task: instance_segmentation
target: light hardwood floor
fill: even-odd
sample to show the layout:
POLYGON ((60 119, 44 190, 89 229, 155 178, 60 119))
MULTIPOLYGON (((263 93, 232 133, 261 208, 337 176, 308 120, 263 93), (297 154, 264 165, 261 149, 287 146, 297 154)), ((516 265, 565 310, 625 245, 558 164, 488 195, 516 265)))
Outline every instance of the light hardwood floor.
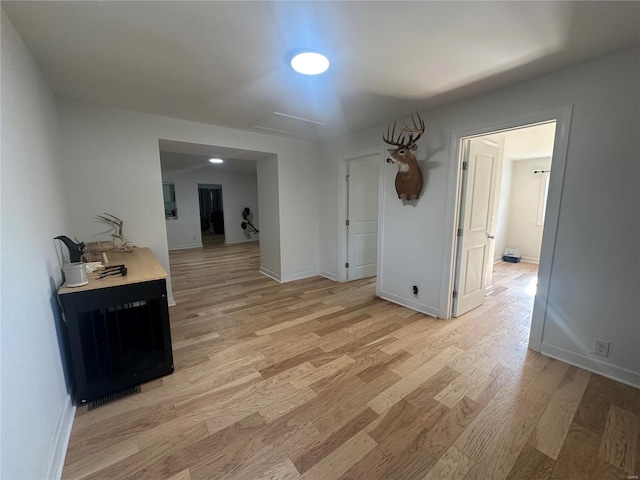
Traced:
POLYGON ((259 274, 259 253, 257 243, 171 252, 170 260, 176 306, 170 309, 176 373, 144 385, 141 393, 88 412, 80 407, 74 424, 63 474, 63 478, 208 479, 474 479, 628 479, 640 473, 640 391, 527 350, 534 268, 526 264, 498 264, 495 269, 495 289, 483 306, 459 318, 443 322, 376 298, 374 278, 342 284, 319 277, 281 284, 259 274))

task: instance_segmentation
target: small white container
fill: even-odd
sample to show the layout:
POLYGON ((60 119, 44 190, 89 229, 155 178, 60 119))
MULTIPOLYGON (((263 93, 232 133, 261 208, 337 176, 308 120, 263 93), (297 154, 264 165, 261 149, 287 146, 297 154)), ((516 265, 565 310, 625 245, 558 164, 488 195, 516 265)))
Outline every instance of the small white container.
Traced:
POLYGON ((85 267, 85 263, 79 262, 69 263, 64 265, 63 270, 65 277, 65 283, 67 287, 77 287, 82 286, 87 284, 88 282, 87 272, 85 267))

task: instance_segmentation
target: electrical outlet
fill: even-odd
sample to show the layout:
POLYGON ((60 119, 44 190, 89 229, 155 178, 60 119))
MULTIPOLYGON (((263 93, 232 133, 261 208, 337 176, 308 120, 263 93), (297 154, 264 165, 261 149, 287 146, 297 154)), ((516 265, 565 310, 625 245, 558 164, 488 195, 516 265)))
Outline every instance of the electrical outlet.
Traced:
POLYGON ((417 297, 418 293, 418 286, 414 285, 413 284, 412 291, 413 295, 417 297))
POLYGON ((594 353, 601 356, 608 357, 609 353, 610 342, 608 342, 603 340, 595 339, 594 344, 594 353))

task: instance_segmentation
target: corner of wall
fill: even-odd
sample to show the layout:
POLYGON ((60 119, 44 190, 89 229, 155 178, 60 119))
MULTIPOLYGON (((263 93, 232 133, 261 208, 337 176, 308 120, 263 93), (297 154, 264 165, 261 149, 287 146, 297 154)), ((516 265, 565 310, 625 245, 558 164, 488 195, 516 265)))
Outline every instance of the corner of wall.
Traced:
POLYGON ((263 267, 260 267, 259 272, 264 275, 280 283, 282 283, 280 275, 267 269, 263 267))

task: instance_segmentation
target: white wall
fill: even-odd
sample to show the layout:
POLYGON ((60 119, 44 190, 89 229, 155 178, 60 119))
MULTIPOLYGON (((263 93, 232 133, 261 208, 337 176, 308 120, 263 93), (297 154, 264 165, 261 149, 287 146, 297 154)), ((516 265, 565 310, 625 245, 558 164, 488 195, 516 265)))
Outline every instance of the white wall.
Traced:
MULTIPOLYGON (((309 144, 309 148, 300 148, 295 156, 291 157, 278 154, 278 187, 280 212, 279 216, 280 230, 281 268, 281 280, 285 282, 307 277, 317 275, 319 270, 319 224, 317 214, 320 201, 324 201, 325 191, 320 200, 318 179, 319 165, 319 147, 315 144, 309 144)), ((266 226, 266 220, 263 214, 262 227, 266 226)), ((265 237, 261 231, 261 248, 265 237)), ((260 188, 258 196, 262 199, 260 188)), ((260 167, 257 175, 261 175, 260 167)))
POLYGON ((523 261, 538 263, 540 258, 540 254, 543 232, 543 226, 538 224, 538 213, 543 175, 532 173, 536 170, 549 170, 551 166, 551 158, 535 159, 512 161, 512 175, 509 214, 506 236, 506 247, 519 249, 523 261))
MULTIPOLYGON (((281 230, 280 223, 280 209, 265 209, 263 206, 261 210, 260 244, 261 272, 281 281, 281 244, 279 234, 281 230), (269 224, 271 228, 263 228, 269 224)), ((278 202, 279 189, 278 168, 278 158, 274 156, 270 158, 264 159, 257 163, 257 182, 258 196, 261 206, 274 204, 278 202)))
MULTIPOLYGON (((338 149, 332 149, 333 145, 325 143, 321 154, 324 160, 320 166, 318 181, 320 186, 321 197, 317 214, 321 228, 320 233, 319 268, 321 275, 334 280, 338 278, 338 232, 338 218, 343 218, 344 213, 338 211, 339 183, 339 169, 338 149)), ((354 144, 340 150, 341 154, 354 152, 358 149, 354 144)))
POLYGON ((513 161, 504 157, 502 165, 501 180, 499 185, 498 210, 496 218, 495 243, 494 260, 501 258, 507 245, 508 229, 511 200, 511 185, 513 161))
MULTIPOLYGON (((411 304, 410 285, 420 286, 419 309, 430 313, 439 311, 444 243, 452 241, 444 231, 450 161, 454 161, 450 149, 452 133, 514 118, 562 105, 574 105, 554 256, 552 261, 548 315, 545 321, 542 348, 544 352, 640 386, 640 350, 636 347, 640 335, 639 268, 640 222, 639 153, 640 83, 639 50, 635 48, 568 68, 501 90, 424 113, 427 134, 419 142, 417 157, 421 159, 425 183, 423 194, 415 206, 404 206, 395 196, 393 186, 394 170, 388 165, 384 170, 384 202, 385 216, 382 237, 384 244, 382 290, 411 304), (606 358, 594 356, 593 338, 611 341, 610 357, 606 358), (619 256, 610 252, 625 252, 619 256)), ((337 177, 331 175, 339 156, 358 150, 380 146, 385 124, 372 129, 325 143, 326 157, 321 188, 322 193, 335 191, 337 177)), ((320 269, 332 273, 337 272, 337 215, 325 215, 320 230, 320 241, 323 246, 320 269)), ((329 212, 337 210, 336 196, 323 194, 323 209, 329 212)))
POLYGON ((68 222, 62 196, 56 105, 53 95, 30 54, 2 9, 1 38, 2 45, 1 60, 2 79, 1 86, 1 202, 2 206, 1 291, 1 440, 2 448, 0 477, 8 479, 39 479, 59 476, 74 410, 67 391, 57 330, 60 320, 55 294, 62 281, 54 237, 63 234, 76 235, 68 222))
MULTIPOLYGON (((215 166, 205 163, 201 168, 188 168, 178 171, 162 172, 162 181, 174 183, 178 213, 178 219, 166 219, 168 247, 174 249, 198 247, 202 246, 202 239, 199 204, 198 184, 217 184, 222 186, 225 236, 225 244, 239 243, 258 240, 259 236, 241 228, 242 218, 242 211, 245 207, 249 207, 253 215, 252 223, 259 229, 259 217, 257 183, 257 174, 241 173, 215 170, 215 166)), ((161 157, 178 159, 189 155, 161 152, 161 157)))
POLYGON ((60 109, 65 185, 72 225, 79 238, 89 240, 99 238, 104 226, 91 221, 99 212, 108 212, 124 219, 126 238, 141 246, 149 246, 165 269, 169 272, 168 249, 162 193, 162 182, 157 139, 162 139, 275 153, 278 162, 266 162, 262 170, 269 169, 263 177, 272 183, 261 185, 275 193, 264 201, 259 187, 261 223, 261 265, 267 265, 284 279, 315 274, 318 269, 318 221, 314 214, 318 209, 318 148, 314 143, 158 116, 71 102, 60 102, 60 109), (268 218, 279 218, 279 222, 266 222, 265 213, 268 218), (276 252, 282 253, 280 258, 269 258, 276 252))

